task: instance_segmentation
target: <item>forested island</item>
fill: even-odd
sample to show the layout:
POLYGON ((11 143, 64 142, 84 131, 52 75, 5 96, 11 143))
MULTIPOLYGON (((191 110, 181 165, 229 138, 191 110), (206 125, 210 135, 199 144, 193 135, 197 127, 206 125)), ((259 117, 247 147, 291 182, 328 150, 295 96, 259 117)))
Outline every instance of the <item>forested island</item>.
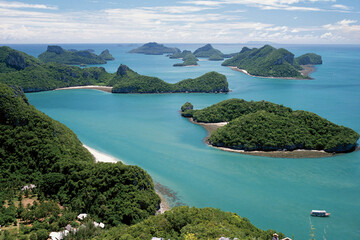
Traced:
POLYGON ((90 64, 103 64, 107 63, 107 60, 114 60, 114 58, 107 49, 103 51, 100 55, 97 55, 92 52, 88 50, 76 51, 78 50, 73 49, 70 51, 66 50, 59 46, 49 45, 46 51, 40 54, 38 57, 43 63, 53 62, 61 64, 69 64, 73 65, 90 64))
POLYGON ((203 75, 197 78, 193 79, 186 79, 174 84, 168 83, 156 77, 152 77, 141 75, 135 72, 125 65, 121 65, 118 69, 116 76, 112 79, 110 84, 113 85, 112 93, 166 93, 195 92, 218 93, 223 93, 229 91, 226 76, 223 75, 216 72, 210 72, 203 75))
POLYGON ((167 53, 176 53, 181 52, 178 48, 174 48, 166 47, 162 44, 159 44, 155 42, 151 42, 144 44, 144 45, 134 49, 130 50, 129 53, 137 53, 151 55, 161 55, 167 53))
POLYGON ((249 49, 251 48, 244 47, 241 52, 229 59, 225 60, 222 64, 224 66, 229 66, 252 76, 265 77, 287 78, 294 79, 309 79, 311 78, 307 75, 314 70, 312 66, 318 64, 322 64, 321 56, 313 53, 308 53, 295 58, 294 54, 283 48, 277 49, 269 45, 262 46, 264 47, 249 49), (308 70, 309 66, 313 69, 308 70))
POLYGON ((216 130, 212 131, 208 141, 210 145, 230 150, 239 150, 247 152, 261 151, 265 152, 276 151, 311 150, 319 150, 328 153, 345 153, 355 150, 359 138, 359 134, 349 128, 337 125, 313 113, 299 110, 295 111, 287 107, 269 102, 263 101, 256 102, 252 101, 249 102, 241 99, 229 99, 200 110, 193 110, 193 106, 189 103, 184 104, 182 108, 182 116, 190 118, 196 123, 223 123, 217 125, 216 130))
POLYGON ((95 163, 94 158, 82 145, 75 134, 64 125, 54 120, 30 105, 21 88, 0 83, 0 179, 0 214, 1 236, 8 240, 23 239, 32 239, 43 240, 48 239, 50 232, 62 234, 68 231, 66 239, 144 239, 155 237, 161 237, 175 239, 218 239, 223 236, 242 239, 249 237, 266 240, 271 238, 274 230, 264 231, 255 227, 247 219, 236 214, 210 208, 201 209, 185 207, 177 207, 160 215, 154 216, 161 199, 156 195, 151 177, 141 168, 120 163, 95 163), (80 213, 86 213, 86 217, 80 217, 80 213))
POLYGON ((228 92, 228 83, 225 76, 215 72, 211 72, 194 79, 187 79, 174 84, 167 83, 157 78, 138 74, 126 66, 121 65, 116 74, 108 73, 104 68, 100 67, 81 68, 76 66, 71 66, 52 62, 50 63, 45 63, 34 57, 19 51, 6 47, 0 47, 0 82, 9 85, 14 85, 19 86, 26 92, 34 92, 50 90, 67 87, 95 85, 113 87, 113 93, 159 93, 182 92, 205 92, 209 93, 228 92))
POLYGON ((177 63, 172 66, 176 66, 174 67, 182 66, 197 66, 198 64, 197 62, 198 60, 192 52, 191 54, 191 51, 184 50, 182 53, 174 54, 169 58, 181 58, 183 61, 183 63, 177 63))

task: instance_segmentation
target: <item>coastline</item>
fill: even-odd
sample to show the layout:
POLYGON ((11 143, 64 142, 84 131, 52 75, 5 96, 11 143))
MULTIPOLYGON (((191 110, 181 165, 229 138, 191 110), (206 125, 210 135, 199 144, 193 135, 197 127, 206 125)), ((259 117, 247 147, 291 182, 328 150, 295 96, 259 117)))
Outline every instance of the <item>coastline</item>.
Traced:
POLYGON ((111 93, 112 91, 112 87, 106 86, 91 85, 88 85, 84 86, 75 86, 71 87, 57 88, 53 90, 65 90, 82 89, 93 89, 102 91, 111 93))
POLYGON ((249 76, 263 78, 273 79, 277 79, 296 80, 310 80, 314 79, 310 77, 309 74, 310 74, 316 70, 314 66, 315 65, 302 65, 300 66, 304 69, 299 71, 304 77, 308 77, 310 78, 305 78, 287 77, 273 77, 259 76, 253 75, 249 73, 244 69, 241 69, 237 67, 233 66, 229 66, 229 68, 235 71, 241 72, 249 76))
POLYGON ((329 157, 334 156, 340 154, 328 153, 323 150, 312 150, 298 149, 291 151, 250 151, 240 150, 223 147, 217 147, 210 144, 208 140, 212 132, 218 128, 223 126, 227 124, 227 122, 213 123, 201 123, 195 122, 192 118, 188 118, 190 122, 199 125, 203 127, 207 130, 208 134, 203 140, 208 146, 224 151, 237 153, 256 156, 272 157, 277 158, 314 158, 329 157))
MULTIPOLYGON (((108 163, 115 163, 120 162, 124 164, 125 164, 123 161, 110 155, 104 153, 92 148, 88 146, 83 144, 84 147, 94 156, 96 164, 97 163, 101 162, 108 163)), ((158 189, 155 189, 156 194, 160 197, 161 201, 160 203, 160 207, 156 214, 162 214, 166 211, 171 209, 170 205, 166 199, 165 200, 165 195, 161 193, 158 189)))

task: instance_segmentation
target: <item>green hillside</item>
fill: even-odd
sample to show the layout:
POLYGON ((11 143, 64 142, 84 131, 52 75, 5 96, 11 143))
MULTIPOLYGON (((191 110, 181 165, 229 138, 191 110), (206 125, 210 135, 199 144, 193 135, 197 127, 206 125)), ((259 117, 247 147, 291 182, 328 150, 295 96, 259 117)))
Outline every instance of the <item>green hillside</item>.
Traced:
POLYGON ((211 44, 206 44, 205 46, 201 47, 194 51, 194 55, 197 57, 209 58, 213 56, 213 55, 218 56, 223 56, 224 54, 219 50, 213 48, 211 44))
POLYGON ((321 56, 314 53, 309 53, 302 55, 296 58, 296 61, 301 65, 306 65, 310 64, 313 65, 322 64, 322 60, 321 56))
POLYGON ((105 60, 112 61, 110 60, 115 60, 115 59, 110 53, 108 49, 107 49, 103 51, 99 54, 99 58, 100 57, 105 60))
MULTIPOLYGON (((252 239, 265 240, 271 240, 275 230, 269 230, 265 231, 255 227, 249 220, 234 213, 226 212, 212 208, 191 208, 184 206, 182 207, 177 207, 158 216, 153 216, 146 220, 130 227, 124 226, 116 227, 112 228, 93 238, 93 240, 104 240, 117 239, 121 240, 130 239, 152 239, 152 237, 175 240, 189 240, 218 239, 222 237, 237 238, 241 240, 248 240, 252 239)), ((286 237, 281 233, 279 233, 280 238, 286 237)))
MULTIPOLYGON (((38 57, 40 60, 46 63, 51 62, 53 62, 61 64, 70 64, 74 65, 87 64, 104 64, 106 63, 106 59, 91 52, 86 50, 80 51, 68 51, 64 49, 59 46, 54 46, 49 45, 46 51, 40 54, 38 57)), ((107 54, 103 52, 104 53, 103 55, 107 54)))
POLYGON ((32 92, 50 90, 61 87, 88 85, 106 85, 113 76, 113 74, 107 73, 104 68, 94 67, 82 69, 78 67, 54 63, 42 63, 41 61, 34 57, 19 51, 6 47, 0 47, 0 83, 4 83, 8 85, 14 85, 21 86, 25 92, 32 92))
POLYGON ((16 192, 23 186, 30 183, 37 185, 36 192, 41 198, 56 200, 61 204, 76 213, 86 212, 96 219, 111 225, 116 225, 121 223, 134 224, 154 214, 159 204, 160 200, 154 191, 154 186, 151 178, 142 168, 121 164, 100 163, 96 164, 92 155, 86 150, 73 132, 65 126, 42 113, 29 104, 26 97, 19 87, 12 88, 0 83, 0 172, 0 197, 16 192))
POLYGON ((141 75, 135 72, 129 68, 125 65, 121 65, 118 70, 115 77, 112 80, 110 84, 114 86, 112 92, 115 93, 164 93, 187 92, 206 92, 210 93, 221 92, 229 92, 228 83, 225 76, 221 74, 214 72, 210 72, 203 75, 197 78, 193 79, 186 79, 174 84, 168 83, 158 78, 141 75))
MULTIPOLYGON (((250 49, 246 47, 243 48, 240 53, 230 59, 225 60, 222 64, 224 66, 231 66, 246 70, 250 74, 255 76, 272 77, 281 77, 304 78, 308 78, 307 76, 303 76, 299 71, 302 69, 298 61, 294 58, 294 54, 283 48, 277 49, 269 45, 266 45, 258 49, 258 48, 250 49)), ((298 58, 302 64, 307 61, 308 57, 302 56, 298 58)), ((315 54, 311 54, 312 58, 310 59, 316 59, 321 56, 315 57, 314 58, 315 54)), ((319 61, 314 61, 313 65, 314 64, 320 64, 319 61)))
POLYGON ((172 48, 166 47, 162 44, 159 44, 155 42, 151 42, 144 44, 144 45, 137 48, 129 51, 129 53, 138 53, 150 55, 161 55, 165 53, 175 53, 180 52, 180 50, 176 48, 172 48))
POLYGON ((327 152, 347 152, 355 149, 359 134, 349 128, 337 125, 313 113, 305 111, 293 111, 292 109, 272 103, 263 101, 257 102, 249 102, 239 99, 229 99, 221 102, 201 110, 193 110, 191 109, 183 111, 182 115, 186 117, 191 117, 198 122, 229 122, 229 123, 213 132, 209 138, 209 143, 216 146, 249 151, 259 150, 262 151, 306 149, 311 150, 324 150, 327 152))
POLYGON ((185 54, 183 58, 182 56, 183 63, 177 63, 172 66, 191 66, 198 65, 197 61, 199 60, 195 57, 195 55, 190 52, 190 53, 185 54))

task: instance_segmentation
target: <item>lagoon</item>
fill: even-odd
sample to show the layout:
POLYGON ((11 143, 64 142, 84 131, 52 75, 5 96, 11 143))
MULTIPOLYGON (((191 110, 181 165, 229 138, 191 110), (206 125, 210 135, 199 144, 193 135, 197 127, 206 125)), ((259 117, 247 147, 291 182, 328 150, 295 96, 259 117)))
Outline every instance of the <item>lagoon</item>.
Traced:
MULTIPOLYGON (((121 62, 141 74, 155 76, 173 83, 189 77, 197 77, 209 71, 217 71, 227 76, 231 92, 227 94, 133 94, 121 95, 86 89, 63 91, 53 91, 27 94, 31 104, 51 117, 63 123, 73 130, 84 144, 122 160, 127 164, 137 165, 148 171, 155 181, 164 185, 176 193, 177 197, 172 203, 200 207, 215 207, 227 211, 231 211, 249 219, 258 227, 265 229, 272 228, 299 239, 308 239, 313 224, 316 239, 360 238, 360 151, 328 158, 290 159, 251 156, 221 151, 210 147, 202 142, 207 133, 201 126, 195 125, 180 116, 179 111, 181 105, 187 101, 192 102, 195 108, 202 108, 226 99, 235 98, 242 98, 246 100, 266 100, 293 108, 311 111, 335 123, 360 131, 360 46, 336 45, 283 45, 274 47, 284 47, 297 55, 309 52, 314 52, 323 56, 323 65, 317 66, 317 71, 310 75, 316 80, 288 80, 257 78, 246 75, 221 66, 221 62, 200 61, 198 67, 171 67, 179 59, 169 59, 164 56, 154 56, 126 53, 136 45, 78 44, 63 44, 63 48, 87 49, 92 47, 98 54, 107 47, 116 60, 102 66, 114 73, 121 62), (332 213, 330 218, 313 218, 309 216, 312 209, 324 209, 332 213)), ((9 45, 14 48, 36 56, 46 50, 46 45, 9 45)), ((213 44, 224 53, 240 51, 244 44, 213 44)), ((193 50, 205 44, 165 44, 171 47, 193 50)))

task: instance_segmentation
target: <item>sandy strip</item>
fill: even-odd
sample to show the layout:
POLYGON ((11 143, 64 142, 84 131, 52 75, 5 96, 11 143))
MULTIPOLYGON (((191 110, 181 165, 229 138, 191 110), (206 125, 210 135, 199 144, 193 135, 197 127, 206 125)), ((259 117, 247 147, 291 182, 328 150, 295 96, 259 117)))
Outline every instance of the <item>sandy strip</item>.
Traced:
POLYGON ((111 93, 112 91, 112 87, 106 86, 90 85, 86 85, 88 86, 75 86, 71 87, 57 88, 54 90, 66 90, 83 89, 93 89, 102 91, 109 92, 111 93))
MULTIPOLYGON (((241 72, 249 76, 262 78, 277 79, 295 80, 312 80, 312 78, 308 79, 309 78, 304 78, 286 77, 269 77, 252 75, 248 73, 245 69, 239 69, 238 67, 230 66, 228 67, 232 69, 232 70, 241 72)), ((302 68, 303 66, 303 70, 299 71, 304 77, 305 77, 309 76, 307 75, 315 71, 315 69, 313 65, 301 65, 302 68)))
MULTIPOLYGON (((98 151, 86 145, 82 145, 94 156, 96 164, 97 163, 100 162, 111 163, 115 163, 120 162, 125 163, 119 159, 112 156, 98 151)), ((160 208, 157 212, 161 214, 162 214, 166 211, 171 209, 170 205, 168 203, 163 195, 157 191, 156 192, 156 193, 160 198, 161 199, 160 208)))
POLYGON ((160 208, 157 212, 157 214, 162 214, 171 209, 170 205, 169 204, 166 200, 164 196, 160 193, 157 190, 156 193, 160 198, 161 199, 160 208))
POLYGON ((208 132, 208 136, 204 140, 205 143, 211 147, 224 151, 237 153, 249 155, 260 156, 279 158, 313 158, 328 157, 332 156, 340 154, 329 153, 322 150, 311 150, 299 149, 291 151, 247 151, 234 149, 223 147, 217 147, 210 144, 208 140, 212 132, 218 128, 224 126, 229 122, 211 123, 200 123, 196 122, 191 118, 188 119, 193 123, 199 125, 205 128, 208 132))
POLYGON ((96 163, 100 162, 113 163, 122 162, 121 160, 116 158, 112 156, 98 151, 94 149, 89 147, 90 146, 82 145, 94 156, 95 160, 96 163))

